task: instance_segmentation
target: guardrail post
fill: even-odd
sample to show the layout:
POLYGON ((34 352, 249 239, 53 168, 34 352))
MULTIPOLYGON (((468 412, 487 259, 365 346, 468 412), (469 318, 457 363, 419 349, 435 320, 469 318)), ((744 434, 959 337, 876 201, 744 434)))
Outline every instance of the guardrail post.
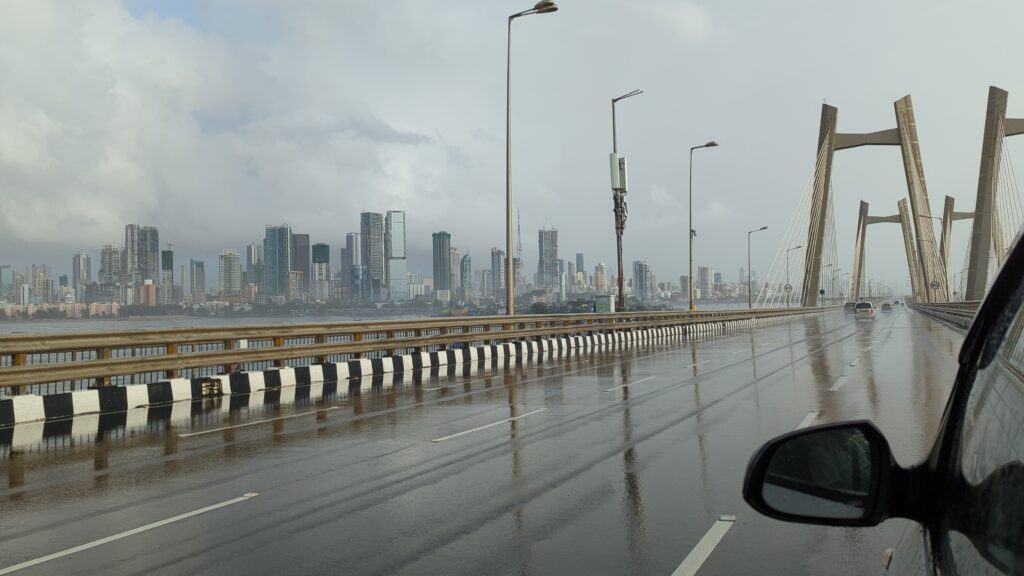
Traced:
MULTIPOLYGON (((441 327, 439 331, 439 335, 442 336, 449 334, 449 330, 448 327, 441 327)), ((442 343, 437 346, 439 351, 447 350, 450 346, 446 343, 442 343)))
MULTIPOLYGON (((284 347, 284 337, 273 337, 273 344, 275 348, 280 348, 284 347)), ((273 361, 275 367, 281 368, 285 366, 285 360, 280 358, 273 361)))
MULTIPOLYGON (((109 348, 104 347, 96 349, 96 354, 97 360, 107 360, 111 359, 111 349, 109 348)), ((95 386, 102 387, 110 386, 110 377, 106 375, 97 377, 96 378, 95 386)))
MULTIPOLYGON (((323 334, 315 336, 315 342, 318 344, 327 344, 327 335, 323 334)), ((322 355, 315 356, 316 364, 323 364, 327 362, 327 357, 322 355)))
MULTIPOLYGON (((357 332, 353 334, 353 340, 356 342, 361 342, 363 339, 363 332, 357 332)), ((363 357, 363 353, 361 351, 353 352, 353 357, 358 359, 363 357)))
MULTIPOLYGON (((223 366, 224 374, 230 374, 238 371, 238 365, 235 363, 228 363, 223 366)), ((229 350, 233 350, 236 348, 234 340, 224 340, 222 344, 225 351, 229 350)))
MULTIPOLYGON (((385 332, 385 337, 389 342, 393 342, 395 337, 395 333, 392 329, 385 332)), ((395 356, 395 348, 389 348, 384 351, 385 356, 395 356)))
MULTIPOLYGON (((178 345, 175 343, 169 343, 165 345, 165 354, 168 355, 177 354, 178 350, 178 345)), ((177 378, 180 374, 180 370, 175 368, 176 369, 171 369, 165 370, 165 377, 170 378, 177 378)))
MULTIPOLYGON (((27 364, 27 354, 19 352, 12 355, 12 366, 22 366, 27 364)), ((9 388, 9 392, 13 395, 21 395, 27 393, 27 386, 22 385, 9 388)))
MULTIPOLYGON (((422 336, 422 329, 415 329, 414 332, 414 337, 417 338, 421 338, 422 336)), ((412 349, 414 353, 418 354, 422 352, 422 346, 416 346, 412 349)))

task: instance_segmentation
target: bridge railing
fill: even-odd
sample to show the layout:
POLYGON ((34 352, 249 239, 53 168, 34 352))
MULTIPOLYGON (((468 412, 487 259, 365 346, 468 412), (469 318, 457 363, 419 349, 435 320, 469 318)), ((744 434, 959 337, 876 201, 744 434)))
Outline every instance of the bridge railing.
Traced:
POLYGON ((311 364, 344 359, 381 356, 466 346, 582 334, 822 312, 823 308, 634 312, 605 314, 538 315, 437 318, 370 322, 315 323, 232 327, 164 329, 113 333, 79 333, 52 335, 0 335, 0 389, 15 394, 25 391, 27 384, 74 383, 82 388, 130 383, 135 377, 168 378, 229 373, 256 366, 281 366, 311 364))
POLYGON ((981 303, 980 301, 966 301, 962 302, 932 303, 911 303, 911 307, 925 314, 964 329, 969 328, 974 318, 981 303))

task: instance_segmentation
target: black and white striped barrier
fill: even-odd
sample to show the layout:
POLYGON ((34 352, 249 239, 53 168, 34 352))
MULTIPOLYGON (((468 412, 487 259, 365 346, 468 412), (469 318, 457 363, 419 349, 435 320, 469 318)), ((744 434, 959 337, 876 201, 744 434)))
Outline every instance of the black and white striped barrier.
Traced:
POLYGON ((578 351, 624 343, 641 342, 676 336, 688 337, 722 333, 728 324, 755 326, 767 318, 728 322, 708 322, 646 329, 600 333, 442 350, 371 359, 354 359, 344 362, 236 373, 192 379, 178 378, 153 383, 116 386, 48 395, 19 395, 0 400, 0 427, 29 422, 52 421, 90 414, 94 415, 118 413, 141 407, 155 407, 204 398, 204 389, 214 381, 219 385, 218 395, 227 396, 261 393, 268 390, 283 390, 305 385, 318 385, 393 373, 407 373, 443 366, 485 363, 521 363, 521 359, 561 356, 578 351))

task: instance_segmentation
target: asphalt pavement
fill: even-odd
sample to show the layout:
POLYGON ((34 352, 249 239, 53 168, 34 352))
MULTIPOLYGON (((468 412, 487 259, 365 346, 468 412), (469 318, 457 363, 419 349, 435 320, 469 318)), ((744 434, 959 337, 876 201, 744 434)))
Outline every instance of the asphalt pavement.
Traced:
POLYGON ((677 338, 621 346, 515 366, 418 374, 401 380, 342 383, 336 393, 286 393, 293 401, 220 399, 107 419, 93 418, 0 434, 0 574, 674 574, 860 574, 881 572, 883 550, 896 544, 907 522, 895 519, 868 530, 793 525, 761 517, 742 502, 740 491, 748 458, 763 441, 803 425, 869 417, 886 434, 901 464, 919 461, 930 447, 953 382, 961 333, 904 308, 868 321, 857 321, 840 311, 794 319, 786 323, 694 339, 677 338))

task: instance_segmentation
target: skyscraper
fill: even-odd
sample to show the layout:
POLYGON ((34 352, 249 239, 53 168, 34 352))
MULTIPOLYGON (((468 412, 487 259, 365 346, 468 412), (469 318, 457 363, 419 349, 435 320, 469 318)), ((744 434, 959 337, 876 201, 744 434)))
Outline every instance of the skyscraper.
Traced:
POLYGON ((263 286, 264 263, 263 260, 263 246, 258 243, 252 243, 246 246, 246 260, 245 265, 246 279, 248 283, 258 286, 263 286))
POLYGON ((579 252, 575 256, 575 268, 577 272, 585 272, 584 259, 584 254, 579 252))
POLYGON ((540 287, 545 288, 557 289, 559 285, 558 242, 558 229, 546 230, 542 229, 538 231, 538 242, 539 254, 537 278, 537 283, 540 287))
POLYGON ((241 262, 239 257, 235 250, 231 249, 224 249, 219 256, 219 288, 221 297, 238 297, 241 293, 241 262))
POLYGON ((271 297, 278 296, 288 296, 289 290, 289 278, 291 270, 291 239, 292 235, 290 227, 286 223, 279 226, 266 226, 263 250, 264 254, 264 293, 271 297))
POLYGON ((451 235, 445 231, 432 233, 433 243, 433 283, 435 291, 446 290, 451 290, 451 235))
POLYGON ((190 260, 189 268, 190 272, 190 291, 193 303, 205 303, 205 289, 206 285, 205 276, 205 263, 202 261, 190 260))
POLYGON ((13 292, 13 270, 10 264, 2 264, 0 267, 0 301, 14 301, 13 292))
POLYGON ((352 299, 357 302, 362 302, 363 298, 362 289, 364 284, 363 279, 361 236, 359 233, 348 233, 346 236, 346 246, 345 251, 349 258, 348 262, 344 261, 340 264, 342 270, 343 280, 347 280, 349 286, 352 299))
POLYGON ((159 282, 162 268, 160 259, 159 236, 157 228, 150 226, 142 226, 135 224, 128 224, 125 228, 125 241, 122 256, 122 272, 125 282, 132 282, 139 286, 144 279, 150 279, 159 282))
POLYGON ((652 299, 653 295, 653 276, 650 266, 643 260, 633 261, 633 290, 634 296, 637 300, 644 301, 652 299))
POLYGON ((491 282, 491 292, 494 297, 499 300, 504 300, 507 295, 505 282, 506 272, 506 258, 504 250, 495 247, 491 249, 491 272, 490 276, 491 282))
POLYGON ((308 234, 293 234, 291 248, 292 252, 291 257, 291 266, 290 270, 302 273, 301 292, 309 291, 311 278, 310 238, 308 234))
POLYGON ((312 246, 312 289, 314 301, 325 302, 329 300, 330 292, 330 268, 329 245, 324 243, 317 243, 312 246))
POLYGON ((364 294, 370 302, 384 302, 387 298, 385 275, 384 225, 384 217, 381 213, 367 212, 361 212, 361 240, 364 294))
POLYGON ((386 276, 386 282, 388 289, 388 298, 390 302, 400 303, 410 300, 407 272, 406 245, 406 227, 405 223, 406 213, 402 211, 388 211, 386 215, 385 230, 385 253, 387 261, 386 276))
POLYGON ((173 280, 174 276, 173 269, 173 253, 170 249, 161 251, 161 267, 159 291, 158 297, 161 305, 168 305, 174 303, 174 299, 173 280))
POLYGON ((459 249, 456 247, 452 247, 451 250, 450 260, 451 264, 451 278, 449 286, 452 293, 453 298, 457 297, 461 284, 461 277, 459 271, 459 267, 461 256, 459 249))
POLYGON ((112 286, 120 282, 123 274, 122 263, 122 252, 112 244, 105 244, 101 251, 101 255, 100 268, 98 274, 98 281, 100 285, 112 286))
POLYGON ((464 301, 473 290, 472 261, 470 254, 467 254, 462 257, 460 263, 460 276, 461 296, 464 301))
POLYGON ((600 262, 595 266, 594 279, 594 290, 596 295, 608 295, 608 287, 607 268, 605 264, 600 262))
POLYGON ((87 284, 92 281, 91 274, 91 257, 86 253, 80 252, 75 254, 73 258, 72 277, 72 286, 76 287, 80 285, 87 284))
POLYGON ((699 298, 704 299, 711 298, 713 294, 714 278, 714 271, 712 267, 708 266, 698 266, 698 276, 697 281, 699 293, 699 298))

